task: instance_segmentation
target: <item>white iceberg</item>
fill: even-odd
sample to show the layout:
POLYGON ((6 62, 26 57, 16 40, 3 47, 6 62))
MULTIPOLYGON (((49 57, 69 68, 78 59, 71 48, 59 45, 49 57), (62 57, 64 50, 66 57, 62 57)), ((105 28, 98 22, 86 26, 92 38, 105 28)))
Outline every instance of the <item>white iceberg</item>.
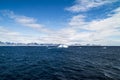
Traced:
POLYGON ((58 46, 58 48, 68 48, 70 46, 66 45, 61 44, 61 45, 58 46))

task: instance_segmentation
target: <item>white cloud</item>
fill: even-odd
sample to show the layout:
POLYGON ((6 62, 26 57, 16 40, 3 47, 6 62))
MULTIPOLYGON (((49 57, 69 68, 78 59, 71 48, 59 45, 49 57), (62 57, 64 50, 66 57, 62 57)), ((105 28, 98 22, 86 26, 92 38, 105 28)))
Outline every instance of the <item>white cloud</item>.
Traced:
POLYGON ((53 41, 49 40, 52 38, 49 37, 44 37, 32 35, 21 34, 23 33, 13 31, 5 28, 6 27, 0 26, 0 41, 6 42, 10 42, 23 43, 29 43, 33 42, 42 43, 49 43, 53 41))
POLYGON ((33 18, 19 15, 17 15, 12 11, 8 10, 5 10, 1 11, 5 17, 7 14, 8 17, 14 20, 21 25, 24 26, 28 27, 33 28, 41 32, 49 32, 49 30, 48 29, 44 27, 44 25, 37 23, 37 20, 33 18))
POLYGON ((8 41, 13 42, 29 42, 29 39, 26 39, 26 37, 23 37, 20 33, 12 31, 9 30, 4 28, 1 26, 0 27, 0 36, 1 34, 0 39, 2 41, 6 41, 10 42, 8 41))
POLYGON ((120 12, 120 8, 116 8, 118 9, 111 11, 115 14, 108 14, 109 17, 104 19, 98 20, 94 20, 90 22, 86 22, 85 19, 87 17, 81 17, 81 15, 77 15, 72 17, 69 23, 67 23, 71 26, 68 28, 72 28, 70 27, 74 28, 75 32, 76 30, 76 34, 72 36, 74 37, 71 38, 75 38, 73 40, 81 41, 81 40, 86 43, 94 43, 105 44, 109 45, 109 44, 113 45, 116 41, 117 42, 119 46, 120 44, 120 40, 118 41, 117 39, 120 39, 120 12), (115 38, 116 35, 119 38, 115 39, 113 39, 114 36, 115 38), (80 32, 77 32, 78 31, 80 30, 80 32), (82 33, 81 31, 82 29, 82 33))
POLYGON ((42 24, 38 24, 36 19, 24 16, 20 16, 16 15, 12 12, 7 13, 7 14, 10 18, 15 20, 18 23, 24 26, 26 26, 30 28, 33 28, 40 31, 40 35, 42 31, 45 34, 42 36, 37 36, 25 35, 21 33, 16 32, 5 29, 3 28, 4 27, 0 28, 0 36, 1 34, 0 40, 5 41, 22 42, 26 43, 29 42, 47 43, 53 43, 70 44, 76 43, 85 44, 95 44, 112 45, 120 45, 120 8, 118 8, 114 10, 111 12, 115 14, 108 14, 109 17, 104 19, 98 20, 94 20, 90 22, 86 22, 85 20, 86 16, 81 15, 81 14, 73 16, 68 23, 68 27, 63 28, 59 30, 50 30, 46 27, 41 25, 42 24), (117 36, 117 39, 114 39, 115 36, 117 36))
POLYGON ((23 34, 19 32, 12 31, 3 27, 4 26, 0 26, 0 33, 1 37, 0 35, 0 41, 6 42, 10 42, 25 43, 29 43, 33 42, 42 43, 54 43, 58 44, 59 43, 63 44, 64 43, 68 43, 68 39, 65 39, 65 37, 62 37, 61 33, 57 32, 50 33, 46 35, 42 36, 28 35, 23 34))
POLYGON ((81 26, 87 24, 83 22, 86 22, 84 20, 85 16, 81 15, 76 15, 78 16, 73 16, 72 19, 71 18, 69 24, 72 28, 72 26, 78 27, 80 24, 81 26))
POLYGON ((117 1, 119 0, 76 0, 76 4, 70 7, 66 8, 66 10, 73 12, 87 11, 88 10, 92 8, 100 6, 105 4, 112 3, 117 1))

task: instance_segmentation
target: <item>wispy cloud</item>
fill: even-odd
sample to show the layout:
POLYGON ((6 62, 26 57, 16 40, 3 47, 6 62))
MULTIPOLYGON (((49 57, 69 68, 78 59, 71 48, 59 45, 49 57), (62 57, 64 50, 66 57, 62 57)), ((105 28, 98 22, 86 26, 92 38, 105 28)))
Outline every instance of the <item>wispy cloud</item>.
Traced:
POLYGON ((70 7, 66 8, 66 10, 73 12, 87 11, 88 10, 92 8, 100 6, 106 4, 112 3, 117 1, 119 0, 75 0, 76 3, 74 3, 76 4, 70 7))
POLYGON ((43 32, 47 32, 50 31, 46 28, 45 28, 43 24, 37 23, 37 20, 33 18, 19 15, 17 15, 12 11, 8 10, 4 10, 2 11, 1 11, 4 16, 7 16, 12 19, 16 22, 23 26, 24 26, 36 29, 39 31, 43 32))
MULTIPOLYGON (((62 43, 60 44, 66 43, 66 44, 70 42, 69 37, 70 37, 72 36, 68 36, 72 34, 71 30, 64 28, 65 29, 55 30, 51 30, 49 29, 45 26, 38 23, 37 24, 37 20, 33 18, 25 16, 17 15, 12 11, 8 10, 3 10, 2 13, 4 16, 8 16, 11 20, 12 19, 19 24, 23 26, 24 26, 35 29, 35 30, 39 31, 39 34, 43 33, 42 34, 44 35, 40 36, 42 35, 37 36, 34 40, 34 36, 26 36, 22 35, 22 37, 19 35, 14 36, 14 37, 18 36, 16 37, 20 37, 15 41, 19 40, 18 41, 21 42, 19 41, 23 42, 25 41, 27 42, 31 42, 30 41, 32 42, 36 41, 34 42, 45 43, 62 43), (20 39, 24 40, 24 41, 22 41, 20 40, 18 39, 20 39), (30 40, 28 41, 27 41, 26 40, 30 40), (25 38, 26 37, 28 38, 25 38)), ((9 38, 14 39, 16 38, 11 37, 9 38)))
MULTIPOLYGON (((112 38, 116 36, 118 37, 119 36, 118 40, 119 38, 120 40, 120 17, 119 19, 120 15, 120 8, 118 8, 114 10, 111 12, 115 14, 108 14, 109 17, 104 19, 96 20, 94 20, 90 22, 85 21, 85 19, 86 17, 81 15, 81 14, 73 16, 68 24, 69 24, 69 27, 74 29, 76 32, 76 33, 73 37, 74 39, 73 40, 81 41, 81 40, 86 43, 96 43, 96 42, 100 44, 114 44, 115 42, 116 40, 112 38), (113 41, 114 43, 112 43, 113 41)), ((119 42, 120 45, 120 41, 116 41, 119 42)))
POLYGON ((52 37, 45 35, 47 36, 43 36, 29 35, 25 34, 11 30, 10 30, 6 28, 4 27, 6 26, 0 26, 0 41, 6 42, 10 42, 23 43, 29 43, 33 42, 42 43, 57 43, 59 42, 55 39, 57 38, 52 37))
POLYGON ((67 26, 58 30, 50 30, 46 27, 45 26, 38 23, 37 24, 37 20, 33 18, 19 15, 16 15, 14 12, 10 11, 4 12, 4 15, 6 15, 13 20, 21 25, 38 30, 39 30, 40 35, 42 33, 44 33, 44 36, 38 35, 40 36, 35 36, 27 35, 20 33, 12 31, 9 30, 2 27, 0 27, 0 36, 1 34, 0 40, 5 41, 10 40, 8 41, 19 42, 23 42, 25 43, 30 42, 47 43, 53 43, 70 44, 76 43, 85 44, 97 44, 116 45, 120 45, 120 7, 110 12, 113 14, 111 14, 109 13, 107 18, 97 20, 93 20, 89 22, 86 21, 87 16, 86 16, 79 14, 73 16, 67 24, 68 24, 67 26), (115 36, 117 36, 117 39, 114 39, 115 36))
POLYGON ((0 26, 0 36, 1 34, 0 39, 2 41, 6 41, 10 42, 8 41, 13 42, 21 42, 26 43, 31 42, 31 39, 28 37, 18 32, 12 31, 7 29, 2 26, 0 26))

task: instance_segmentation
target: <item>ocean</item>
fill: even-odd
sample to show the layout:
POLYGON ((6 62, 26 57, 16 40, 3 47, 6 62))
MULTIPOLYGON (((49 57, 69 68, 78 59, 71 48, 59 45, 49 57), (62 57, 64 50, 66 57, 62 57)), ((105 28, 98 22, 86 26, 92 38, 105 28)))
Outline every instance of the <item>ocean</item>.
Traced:
POLYGON ((65 48, 50 47, 30 46, 1 46, 0 49, 0 80, 120 80, 120 47, 111 46, 107 46, 106 48, 102 46, 81 46, 65 48))

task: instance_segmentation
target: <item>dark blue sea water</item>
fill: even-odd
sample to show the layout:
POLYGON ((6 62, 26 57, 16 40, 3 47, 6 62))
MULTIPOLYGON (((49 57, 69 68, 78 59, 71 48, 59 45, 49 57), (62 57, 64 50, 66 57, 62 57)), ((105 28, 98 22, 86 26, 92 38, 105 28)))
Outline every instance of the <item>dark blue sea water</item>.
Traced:
POLYGON ((12 47, 8 46, 10 47, 0 47, 0 80, 120 80, 120 47, 107 47, 106 49, 102 47, 72 47, 66 48, 46 47, 21 47, 12 47))

